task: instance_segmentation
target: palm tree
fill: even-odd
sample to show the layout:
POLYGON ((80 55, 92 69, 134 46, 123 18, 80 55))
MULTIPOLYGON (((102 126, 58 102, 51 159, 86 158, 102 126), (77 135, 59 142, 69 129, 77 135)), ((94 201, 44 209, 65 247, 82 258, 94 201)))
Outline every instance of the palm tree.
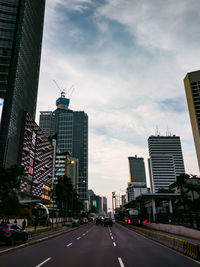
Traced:
POLYGON ((55 191, 56 201, 60 210, 61 210, 63 216, 65 219, 67 214, 68 216, 69 210, 69 205, 70 207, 72 200, 71 202, 73 191, 73 186, 71 183, 71 179, 66 176, 60 176, 56 185, 55 191))
POLYGON ((183 205, 185 211, 186 207, 186 203, 188 199, 188 196, 187 198, 186 193, 184 189, 185 188, 187 179, 188 179, 191 177, 187 174, 182 174, 178 176, 177 176, 175 184, 176 185, 178 190, 180 190, 181 197, 181 201, 183 205))
POLYGON ((192 201, 194 201, 194 192, 197 191, 197 186, 196 185, 191 183, 187 183, 185 186, 186 190, 187 188, 187 193, 191 192, 192 194, 192 201))
POLYGON ((167 188, 160 188, 157 193, 174 193, 172 189, 171 188, 165 189, 167 188))
POLYGON ((63 217, 66 218, 66 216, 73 216, 74 212, 75 213, 81 212, 79 211, 83 209, 83 206, 81 202, 79 201, 78 196, 78 195, 71 182, 71 179, 66 176, 60 176, 56 185, 55 192, 56 201, 59 208, 61 212, 63 217))

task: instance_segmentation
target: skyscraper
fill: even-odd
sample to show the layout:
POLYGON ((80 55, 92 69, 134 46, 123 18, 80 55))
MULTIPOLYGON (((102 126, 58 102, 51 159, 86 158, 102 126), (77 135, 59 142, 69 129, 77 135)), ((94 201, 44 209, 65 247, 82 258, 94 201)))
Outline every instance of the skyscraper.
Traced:
POLYGON ((129 163, 130 181, 130 182, 135 184, 139 183, 141 186, 141 182, 145 187, 146 185, 146 176, 145 172, 144 159, 142 158, 138 158, 136 154, 135 157, 128 157, 129 163))
POLYGON ((41 50, 44 16, 45 0, 39 0, 35 1, 31 0, 1 0, 0 3, 0 103, 3 103, 2 117, 0 113, 0 163, 3 163, 7 166, 18 162, 20 135, 22 124, 23 110, 27 111, 34 120, 35 116, 39 74, 41 50))
POLYGON ((57 152, 61 153, 65 152, 69 152, 72 157, 78 159, 79 166, 78 177, 78 183, 77 187, 79 198, 83 201, 88 199, 88 118, 87 114, 83 111, 74 111, 69 109, 70 100, 63 95, 57 99, 56 103, 57 109, 52 112, 40 112, 40 126, 46 135, 57 134, 57 152))
POLYGON ((149 156, 150 154, 149 164, 150 170, 149 168, 151 183, 153 187, 151 191, 156 192, 161 188, 167 189, 168 185, 176 181, 176 177, 180 175, 185 173, 184 165, 181 146, 180 137, 174 135, 172 136, 156 136, 151 136, 148 138, 149 156))
POLYGON ((139 158, 136 154, 135 157, 128 157, 129 164, 130 182, 129 184, 128 182, 128 189, 127 187, 129 197, 129 201, 133 200, 138 196, 143 193, 145 193, 147 192, 146 179, 145 169, 144 160, 143 158, 139 158))
POLYGON ((185 90, 187 99, 188 106, 192 128, 193 134, 196 150, 199 168, 200 170, 200 70, 188 73, 184 79, 185 90))

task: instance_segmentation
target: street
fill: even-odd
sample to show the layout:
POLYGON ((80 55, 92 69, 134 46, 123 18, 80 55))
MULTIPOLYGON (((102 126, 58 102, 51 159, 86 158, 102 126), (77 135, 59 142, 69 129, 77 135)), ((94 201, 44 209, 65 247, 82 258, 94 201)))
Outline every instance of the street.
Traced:
POLYGON ((82 226, 76 230, 46 241, 5 254, 0 257, 0 267, 7 267, 17 266, 24 267, 36 267, 45 266, 49 267, 53 266, 62 267, 113 267, 117 266, 122 267, 166 267, 175 267, 179 266, 184 267, 188 267, 199 266, 199 264, 191 259, 184 256, 148 239, 147 239, 120 225, 116 224, 112 227, 105 227, 102 225, 96 225, 93 223, 82 226))

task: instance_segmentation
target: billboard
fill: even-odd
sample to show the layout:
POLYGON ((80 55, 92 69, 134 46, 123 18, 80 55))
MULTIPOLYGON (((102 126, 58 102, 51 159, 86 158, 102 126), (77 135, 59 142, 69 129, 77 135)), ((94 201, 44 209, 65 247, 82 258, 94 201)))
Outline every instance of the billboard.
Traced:
POLYGON ((3 109, 4 99, 0 98, 0 125, 1 123, 2 113, 3 109))
POLYGON ((92 202, 92 206, 94 207, 98 207, 97 206, 96 200, 93 200, 92 202))

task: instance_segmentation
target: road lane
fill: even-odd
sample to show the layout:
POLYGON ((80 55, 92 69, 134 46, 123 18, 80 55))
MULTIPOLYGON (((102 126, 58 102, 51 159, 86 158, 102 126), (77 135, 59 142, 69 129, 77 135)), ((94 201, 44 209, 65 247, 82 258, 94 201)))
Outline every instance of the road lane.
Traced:
POLYGON ((120 225, 116 224, 112 227, 105 227, 101 225, 88 224, 83 227, 78 228, 74 231, 44 242, 0 256, 0 267, 10 267, 14 266, 27 267, 45 266, 50 267, 104 267, 167 267, 175 267, 179 266, 184 267, 191 267, 200 266, 199 264, 188 258, 139 235, 132 231, 120 225))
POLYGON ((126 228, 118 224, 116 224, 112 229, 113 236, 115 241, 118 245, 116 248, 118 254, 123 260, 125 267, 161 267, 159 266, 166 267, 187 267, 200 266, 200 264, 187 257, 172 250, 158 243, 139 235, 133 231, 126 228))
MULTIPOLYGON (((43 242, 14 251, 7 254, 0 255, 0 267, 13 267, 11 266, 18 267, 35 267, 48 258, 51 257, 51 261, 43 265, 48 266, 50 262, 57 257, 61 251, 65 256, 68 249, 65 244, 73 243, 75 241, 80 242, 75 239, 80 236, 88 230, 90 235, 91 231, 95 226, 94 224, 88 224, 80 227, 73 231, 43 242)), ((86 237, 82 237, 83 240, 86 237)), ((59 266, 58 264, 53 266, 59 266)), ((66 261, 64 259, 64 264, 66 261)), ((66 266, 66 264, 62 266, 66 266)))

